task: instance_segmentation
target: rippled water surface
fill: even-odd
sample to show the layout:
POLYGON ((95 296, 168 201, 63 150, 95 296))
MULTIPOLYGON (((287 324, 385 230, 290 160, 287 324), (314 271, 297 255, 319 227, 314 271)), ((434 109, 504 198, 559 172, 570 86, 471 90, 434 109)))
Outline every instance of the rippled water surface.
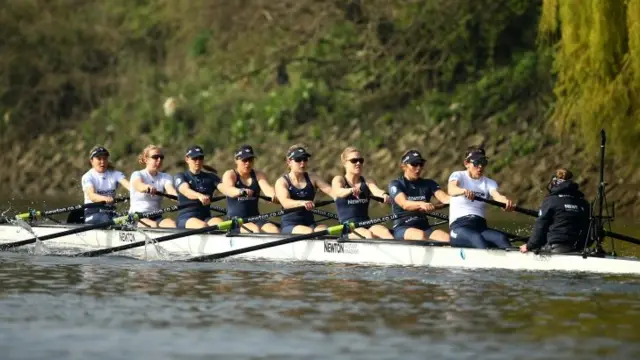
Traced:
POLYGON ((392 267, 365 267, 325 264, 234 261, 202 264, 180 264, 169 262, 146 262, 117 257, 82 259, 53 256, 37 256, 24 253, 0 253, 0 353, 3 359, 206 359, 214 358, 241 359, 566 359, 636 359, 640 357, 640 278, 601 275, 534 273, 503 271, 479 271, 392 267))

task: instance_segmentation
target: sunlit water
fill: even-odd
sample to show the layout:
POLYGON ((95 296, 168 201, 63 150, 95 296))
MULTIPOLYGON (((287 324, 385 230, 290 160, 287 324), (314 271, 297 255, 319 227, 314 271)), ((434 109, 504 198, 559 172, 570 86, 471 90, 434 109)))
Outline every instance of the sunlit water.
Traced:
MULTIPOLYGON (((0 359, 226 359, 620 359, 640 359, 640 277, 556 273, 335 265, 331 264, 232 261, 212 263, 178 263, 166 261, 141 261, 115 256, 96 258, 73 258, 58 256, 41 256, 23 251, 0 253, 0 359)), ((526 230, 527 223, 513 223, 511 230, 526 230)))

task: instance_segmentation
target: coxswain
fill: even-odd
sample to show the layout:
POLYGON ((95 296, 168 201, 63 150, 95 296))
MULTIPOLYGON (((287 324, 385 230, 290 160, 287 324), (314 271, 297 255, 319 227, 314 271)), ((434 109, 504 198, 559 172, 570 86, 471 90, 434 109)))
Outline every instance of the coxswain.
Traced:
POLYGON ((485 216, 485 209, 486 203, 478 201, 473 201, 475 197, 490 198, 505 204, 505 211, 512 211, 514 206, 511 200, 499 192, 497 182, 485 176, 485 171, 488 165, 488 158, 483 148, 479 146, 471 146, 465 150, 463 164, 467 170, 455 171, 449 176, 448 185, 448 192, 451 197, 449 218, 451 239, 451 246, 486 249, 487 248, 505 248, 510 247, 510 242, 504 233, 488 228, 485 216))
MULTIPOLYGON (((342 176, 335 176, 332 181, 332 187, 335 194, 339 193, 343 188, 353 189, 351 193, 342 193, 343 196, 335 199, 339 219, 340 223, 365 221, 370 219, 369 214, 369 204, 371 195, 384 199, 384 204, 390 204, 390 197, 384 190, 380 189, 374 181, 363 177, 363 168, 365 160, 360 151, 355 147, 348 147, 341 153, 341 161, 345 169, 345 174, 342 176)), ((388 228, 380 224, 377 224, 370 227, 362 227, 354 229, 349 235, 350 238, 370 238, 393 239, 392 235, 388 228)))
POLYGON ((201 203, 197 206, 192 206, 181 210, 178 216, 177 223, 177 228, 200 228, 217 224, 224 220, 220 217, 212 217, 210 207, 211 197, 216 189, 225 195, 231 197, 244 197, 253 195, 252 189, 238 189, 223 184, 220 179, 215 173, 202 171, 204 159, 205 155, 201 146, 193 146, 188 148, 185 155, 185 159, 188 169, 178 174, 174 178, 174 185, 178 193, 178 200, 179 204, 187 204, 197 200, 201 203))
POLYGON ((583 250, 587 241, 590 219, 590 207, 583 194, 579 189, 579 185, 573 181, 573 173, 564 167, 556 170, 547 186, 548 194, 543 201, 531 235, 527 243, 520 247, 520 251, 524 253, 537 250, 553 253, 564 253, 583 250))
MULTIPOLYGON (((236 197, 227 197, 227 217, 232 218, 236 217, 243 218, 259 215, 259 198, 261 191, 274 202, 276 202, 275 191, 263 172, 255 169, 254 166, 256 156, 253 149, 250 145, 241 145, 234 153, 236 168, 231 170, 228 170, 223 174, 222 181, 225 185, 239 189, 249 189, 253 192, 250 196, 236 197)), ((241 232, 252 232, 279 233, 279 229, 274 223, 264 220, 253 223, 245 223, 240 229, 241 232)))
MULTIPOLYGON (((410 212, 433 212, 437 207, 429 201, 434 197, 444 204, 449 204, 450 197, 442 190, 437 182, 431 179, 422 178, 421 175, 426 161, 417 150, 408 150, 401 156, 401 168, 403 172, 401 177, 392 181, 389 185, 389 191, 392 201, 392 214, 403 216, 410 212)), ((432 229, 425 214, 416 216, 407 216, 394 220, 393 227, 393 235, 395 239, 406 240, 432 240, 442 242, 449 242, 449 236, 446 232, 438 229, 432 229)))
MULTIPOLYGON (((314 215, 311 211, 314 206, 314 200, 317 188, 334 199, 332 188, 329 184, 314 173, 307 172, 308 161, 311 156, 306 150, 303 145, 297 144, 288 149, 286 157, 286 163, 289 168, 289 172, 278 179, 275 184, 276 197, 280 203, 285 209, 304 206, 305 210, 295 212, 286 214, 281 217, 281 232, 287 234, 304 234, 327 229, 326 225, 318 225, 314 219, 314 215)), ((351 194, 353 190, 349 189, 342 189, 337 195, 337 197, 346 194, 351 194)))
POLYGON ((109 221, 118 215, 115 210, 114 198, 119 184, 122 185, 125 189, 129 190, 130 186, 129 182, 123 173, 113 169, 109 162, 109 152, 104 146, 96 146, 89 152, 90 163, 92 168, 83 175, 81 179, 82 188, 84 193, 84 204, 92 203, 103 202, 107 203, 99 207, 85 208, 84 213, 85 224, 95 224, 109 221))
MULTIPOLYGON (((169 195, 178 196, 173 185, 173 178, 170 174, 159 171, 163 164, 164 156, 162 149, 155 145, 148 145, 143 150, 138 157, 139 164, 144 165, 144 169, 132 172, 130 179, 130 206, 129 213, 140 213, 160 210, 162 205, 162 197, 157 195, 159 191, 169 195)), ((156 227, 175 228, 176 224, 174 220, 167 218, 163 219, 163 215, 159 215, 152 218, 146 218, 140 219, 138 226, 147 227, 156 227)))

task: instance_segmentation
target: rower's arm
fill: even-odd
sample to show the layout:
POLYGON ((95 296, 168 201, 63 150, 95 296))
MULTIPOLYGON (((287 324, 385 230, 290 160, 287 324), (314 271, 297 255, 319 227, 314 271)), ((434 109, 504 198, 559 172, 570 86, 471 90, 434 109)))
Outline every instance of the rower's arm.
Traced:
POLYGON ((165 193, 171 195, 176 196, 178 195, 173 183, 172 179, 169 176, 165 182, 164 181, 164 185, 163 189, 165 193))
POLYGON ((235 172, 232 170, 229 170, 225 171, 222 177, 222 184, 223 184, 229 188, 235 188, 235 184, 237 179, 236 176, 235 172))
POLYGON ((496 189, 491 189, 490 192, 491 197, 497 201, 507 204, 510 200, 507 197, 498 192, 498 190, 496 189))
POLYGON ((243 195, 243 190, 239 189, 232 185, 229 185, 223 182, 221 182, 217 185, 217 189, 225 195, 229 197, 235 198, 239 197, 243 195))
POLYGON ((452 180, 448 182, 448 187, 447 191, 449 196, 455 196, 464 195, 465 191, 466 190, 459 186, 459 184, 458 180, 452 180))
POLYGON ((372 195, 378 197, 384 197, 384 195, 388 195, 387 192, 379 187, 378 186, 375 181, 371 180, 367 180, 366 182, 368 187, 370 190, 372 195))
POLYGON ((137 172, 133 174, 130 182, 130 186, 138 192, 142 193, 146 192, 148 188, 150 185, 144 183, 139 173, 137 172))
POLYGON ((197 200, 200 198, 197 196, 201 195, 201 194, 190 188, 189 184, 186 182, 182 182, 178 187, 178 191, 186 197, 191 200, 197 200))
POLYGON ((337 197, 343 198, 353 194, 353 188, 345 188, 334 190, 331 185, 318 176, 314 174, 309 174, 309 176, 312 181, 314 186, 321 191, 335 200, 337 197))
POLYGON ((85 187, 84 188, 84 192, 89 200, 90 200, 95 203, 105 201, 109 202, 111 198, 109 197, 97 194, 93 185, 89 185, 85 187))
POLYGON ((442 203, 445 204, 449 204, 450 202, 450 198, 451 198, 447 193, 440 189, 438 189, 438 190, 434 192, 434 196, 442 203))
POLYGON ((275 193, 278 200, 284 209, 292 208, 302 206, 308 201, 302 200, 295 200, 291 199, 287 186, 286 180, 282 176, 275 182, 275 193))
POLYGON ((336 197, 341 198, 345 198, 353 194, 353 190, 350 188, 346 188, 344 187, 345 183, 343 177, 339 176, 335 176, 332 180, 331 189, 332 187, 332 193, 336 195, 336 197))
POLYGON ((127 179, 123 177, 118 182, 119 184, 127 190, 130 190, 130 183, 127 179))
POLYGON ((256 177, 261 191, 264 192, 265 196, 272 198, 272 199, 277 198, 275 194, 275 190, 274 188, 269 182, 266 176, 263 172, 259 171, 255 171, 256 177))
POLYGON ((403 192, 398 192, 394 197, 392 194, 394 202, 406 211, 419 211, 423 202, 417 201, 408 200, 406 194, 403 192))

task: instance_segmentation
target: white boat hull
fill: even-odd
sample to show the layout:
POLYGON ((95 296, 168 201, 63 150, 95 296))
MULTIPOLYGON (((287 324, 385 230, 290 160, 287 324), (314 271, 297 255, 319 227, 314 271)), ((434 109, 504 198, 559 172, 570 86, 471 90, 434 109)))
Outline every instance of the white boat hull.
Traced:
MULTIPOLYGON (((531 253, 523 254, 513 250, 489 250, 454 248, 446 246, 423 245, 419 242, 366 240, 339 242, 333 238, 300 241, 234 256, 247 259, 290 260, 339 263, 446 267, 480 269, 506 269, 532 271, 562 271, 631 274, 640 274, 640 261, 628 258, 596 257, 584 257, 577 255, 538 255, 531 253)), ((141 259, 159 259, 177 260, 192 256, 223 252, 269 242, 287 237, 282 235, 243 235, 227 236, 223 234, 206 234, 190 236, 169 241, 156 245, 151 244, 117 253, 141 259)), ((118 230, 95 230, 48 240, 42 243, 49 249, 86 251, 122 245, 137 241, 145 240, 145 234, 153 239, 179 230, 159 230, 130 231, 118 230)), ((0 225, 0 243, 7 243, 32 238, 32 234, 19 226, 7 225, 0 225)), ((33 231, 39 236, 51 234, 67 230, 70 226, 34 226, 33 231)))

